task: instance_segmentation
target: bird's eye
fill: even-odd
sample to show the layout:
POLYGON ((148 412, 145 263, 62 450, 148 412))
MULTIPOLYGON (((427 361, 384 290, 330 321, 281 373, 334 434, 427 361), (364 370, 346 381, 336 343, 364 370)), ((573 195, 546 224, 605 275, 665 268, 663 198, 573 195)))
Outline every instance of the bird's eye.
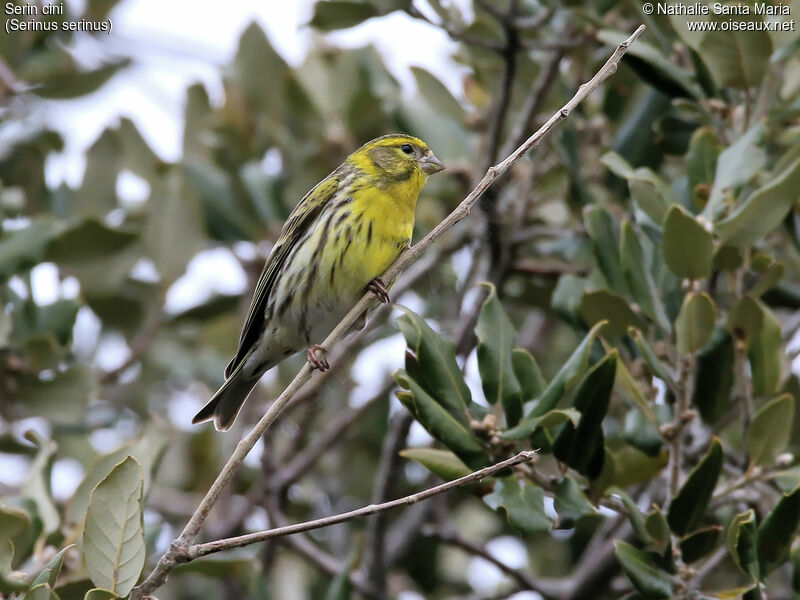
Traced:
POLYGON ((412 154, 413 152, 413 148, 411 144, 405 144, 401 145, 401 149, 404 153, 408 154, 412 154))

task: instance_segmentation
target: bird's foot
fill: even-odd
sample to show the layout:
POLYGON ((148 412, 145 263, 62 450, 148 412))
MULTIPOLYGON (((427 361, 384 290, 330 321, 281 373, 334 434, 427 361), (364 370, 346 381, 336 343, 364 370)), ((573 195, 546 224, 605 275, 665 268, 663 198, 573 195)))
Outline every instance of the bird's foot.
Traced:
POLYGON ((318 344, 309 347, 307 353, 307 359, 312 368, 323 372, 330 368, 330 366, 324 355, 328 352, 324 347, 318 344))
POLYGON ((368 291, 372 292, 381 303, 389 304, 391 301, 390 297, 385 285, 380 277, 376 277, 368 284, 367 289, 368 291))

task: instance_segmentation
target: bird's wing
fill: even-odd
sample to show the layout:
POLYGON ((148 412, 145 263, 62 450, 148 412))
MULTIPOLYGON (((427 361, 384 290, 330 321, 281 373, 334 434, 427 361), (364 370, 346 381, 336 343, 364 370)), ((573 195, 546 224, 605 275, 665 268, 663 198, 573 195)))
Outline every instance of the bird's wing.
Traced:
POLYGON ((338 191, 340 180, 335 171, 307 193, 294 209, 287 220, 276 243, 266 261, 257 283, 241 333, 237 352, 226 368, 225 375, 227 378, 250 351, 261 334, 264 323, 265 313, 269 298, 279 273, 292 250, 303 236, 312 226, 324 207, 338 191))

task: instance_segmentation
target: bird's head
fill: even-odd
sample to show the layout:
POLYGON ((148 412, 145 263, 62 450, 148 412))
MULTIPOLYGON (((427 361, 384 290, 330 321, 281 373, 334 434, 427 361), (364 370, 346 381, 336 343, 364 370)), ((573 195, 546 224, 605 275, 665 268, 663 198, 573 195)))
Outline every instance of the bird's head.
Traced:
POLYGON ((442 171, 444 166, 428 147, 426 143, 420 139, 406 134, 388 134, 375 139, 365 144, 350 156, 348 160, 354 163, 365 172, 376 175, 387 181, 401 181, 420 174, 429 175, 442 171))

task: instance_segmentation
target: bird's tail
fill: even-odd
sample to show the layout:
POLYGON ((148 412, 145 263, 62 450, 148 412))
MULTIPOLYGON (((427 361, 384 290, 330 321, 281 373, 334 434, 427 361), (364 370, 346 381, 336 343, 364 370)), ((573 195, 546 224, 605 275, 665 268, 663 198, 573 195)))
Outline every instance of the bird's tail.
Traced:
POLYGON ((259 380, 261 376, 248 377, 244 374, 242 368, 244 361, 242 361, 226 380, 205 406, 196 414, 192 420, 193 425, 213 419, 216 430, 225 431, 230 428, 248 396, 259 380))

